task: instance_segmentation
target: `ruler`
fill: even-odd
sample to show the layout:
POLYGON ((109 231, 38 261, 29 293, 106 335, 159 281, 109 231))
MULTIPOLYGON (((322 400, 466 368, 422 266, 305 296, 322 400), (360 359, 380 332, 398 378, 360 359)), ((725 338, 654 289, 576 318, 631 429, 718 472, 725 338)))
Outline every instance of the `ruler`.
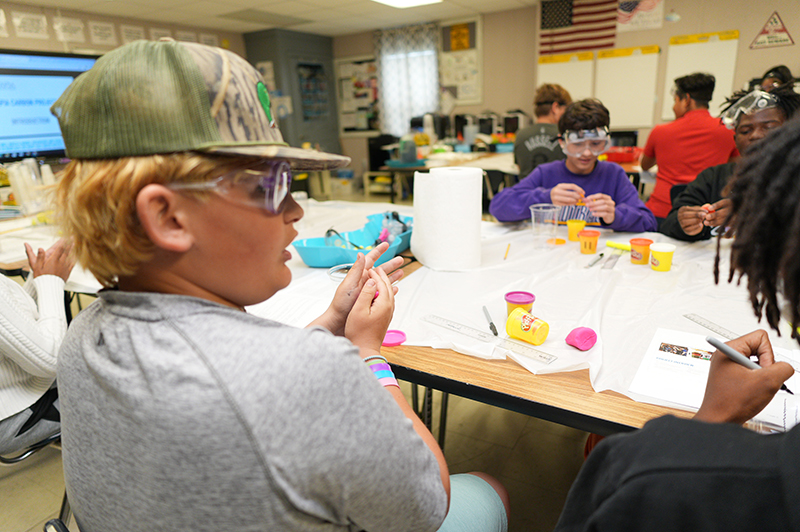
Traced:
POLYGON ((601 269, 613 269, 618 260, 623 253, 622 249, 615 249, 613 253, 609 256, 603 264, 601 269))
POLYGON ((489 343, 517 354, 525 356, 547 365, 558 359, 556 356, 538 350, 525 343, 512 339, 505 339, 497 337, 493 335, 447 319, 434 315, 427 315, 422 318, 422 320, 480 341, 489 343))
POLYGON ((696 314, 691 313, 689 314, 685 314, 684 317, 702 326, 718 335, 730 340, 741 336, 710 321, 696 314))

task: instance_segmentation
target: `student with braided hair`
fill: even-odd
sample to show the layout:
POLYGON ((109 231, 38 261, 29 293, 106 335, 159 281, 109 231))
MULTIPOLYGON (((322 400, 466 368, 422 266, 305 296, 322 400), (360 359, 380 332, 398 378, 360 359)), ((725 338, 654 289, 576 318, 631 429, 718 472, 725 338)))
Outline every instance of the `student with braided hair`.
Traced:
MULTIPOLYGON (((687 241, 697 241, 711 238, 714 228, 719 227, 730 211, 730 200, 726 198, 725 190, 737 166, 734 161, 704 169, 674 201, 670 213, 659 228, 660 232, 676 239, 687 241)), ((734 130, 734 141, 739 152, 744 153, 751 145, 764 139, 771 131, 780 127, 784 122, 792 117, 800 106, 800 95, 794 92, 791 83, 774 88, 770 93, 757 89, 750 92, 737 92, 727 100, 727 106, 723 111, 722 120, 727 127, 734 130)))
MULTIPOLYGON (((739 426, 762 410, 795 371, 788 363, 776 362, 766 331, 756 331, 727 343, 746 356, 757 356, 762 369, 755 372, 733 362, 717 351, 713 355, 703 404, 692 421, 667 416, 648 422, 641 431, 606 438, 592 451, 569 494, 556 531, 616 530, 637 531, 800 531, 800 506, 796 503, 800 490, 800 424, 784 434, 761 435, 739 426)), ((728 281, 745 276, 754 311, 760 317, 764 313, 771 327, 776 328, 783 313, 794 325, 800 324, 800 136, 800 119, 794 118, 769 142, 757 143, 739 165, 730 191, 731 212, 724 224, 732 226, 736 236, 731 248, 731 263, 728 281), (781 308, 778 292, 787 305, 781 308)))

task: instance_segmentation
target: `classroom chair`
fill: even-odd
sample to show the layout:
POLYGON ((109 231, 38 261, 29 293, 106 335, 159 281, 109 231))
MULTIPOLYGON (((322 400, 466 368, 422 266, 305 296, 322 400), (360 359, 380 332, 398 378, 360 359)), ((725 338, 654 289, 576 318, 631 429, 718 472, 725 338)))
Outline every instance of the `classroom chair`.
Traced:
MULTIPOLYGON (((17 454, 11 455, 0 455, 0 464, 10 466, 19 463, 32 456, 46 447, 55 443, 60 442, 61 434, 57 433, 33 445, 17 454)), ((63 522, 68 522, 71 515, 71 510, 67 494, 65 490, 59 515, 59 520, 63 522)), ((45 524, 45 531, 47 529, 45 524)))
POLYGON ((46 522, 43 528, 43 532, 70 532, 67 527, 61 519, 53 519, 46 522))
POLYGON ((688 186, 688 184, 676 184, 671 187, 670 192, 670 200, 673 205, 677 198, 688 186))

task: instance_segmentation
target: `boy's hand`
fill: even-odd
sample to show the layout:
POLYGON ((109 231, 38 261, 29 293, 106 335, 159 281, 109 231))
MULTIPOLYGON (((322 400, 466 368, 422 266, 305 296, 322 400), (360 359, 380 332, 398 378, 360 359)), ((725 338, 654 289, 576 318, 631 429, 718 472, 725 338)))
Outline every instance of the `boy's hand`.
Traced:
POLYGON ((379 351, 392 318, 394 309, 394 292, 389 278, 383 270, 379 268, 368 270, 369 279, 365 284, 346 320, 344 336, 364 352, 379 351))
POLYGON ((716 227, 722 225, 729 215, 732 205, 731 199, 724 198, 713 204, 703 206, 707 212, 703 224, 709 227, 716 227))
MULTIPOLYGON (((319 325, 329 330, 334 334, 339 336, 343 335, 347 318, 361 292, 369 278, 368 272, 372 269, 374 264, 390 245, 385 242, 377 246, 365 256, 359 252, 356 261, 337 289, 331 304, 322 316, 310 325, 319 325)), ((403 277, 404 272, 398 269, 403 263, 403 257, 395 257, 378 268, 389 273, 389 278, 392 284, 403 277)), ((393 292, 397 293, 397 288, 392 286, 393 292)))
POLYGON ((75 264, 75 260, 70 255, 72 247, 71 242, 61 238, 46 251, 41 247, 35 254, 29 243, 24 244, 28 259, 34 278, 43 275, 55 275, 62 278, 66 282, 75 264))
POLYGON ((575 205, 584 197, 585 193, 581 187, 572 183, 560 183, 551 189, 550 194, 552 204, 562 206, 575 205))
POLYGON ((728 422, 742 424, 755 416, 769 403, 784 382, 794 374, 792 366, 784 362, 774 362, 773 351, 766 332, 759 330, 725 343, 746 356, 757 356, 762 369, 753 371, 734 362, 720 352, 715 352, 712 357, 710 370, 702 405, 695 416, 698 420, 710 422, 728 422))
POLYGON ((609 224, 613 223, 615 216, 615 202, 608 194, 596 193, 585 198, 585 202, 592 214, 598 218, 603 220, 604 223, 609 224))
POLYGON ((703 229, 705 220, 708 213, 706 206, 683 206, 678 209, 677 218, 681 228, 686 235, 693 236, 699 234, 703 229))

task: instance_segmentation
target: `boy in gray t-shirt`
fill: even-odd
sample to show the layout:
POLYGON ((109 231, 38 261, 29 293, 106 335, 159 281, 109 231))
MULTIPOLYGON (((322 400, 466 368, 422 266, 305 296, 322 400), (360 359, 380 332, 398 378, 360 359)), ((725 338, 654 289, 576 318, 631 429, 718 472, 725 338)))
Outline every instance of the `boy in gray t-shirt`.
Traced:
POLYGON ((109 290, 77 317, 64 342, 59 361, 65 475, 69 497, 82 532, 147 530, 304 531, 506 530, 508 495, 496 480, 480 474, 450 476, 440 448, 406 402, 379 348, 395 308, 393 282, 402 277, 397 259, 372 269, 385 244, 359 257, 325 313, 304 330, 249 316, 243 308, 267 299, 291 282, 288 247, 297 234, 293 225, 304 214, 288 193, 292 169, 317 170, 344 166, 349 158, 287 147, 273 121, 268 93, 257 71, 234 53, 193 43, 137 41, 108 53, 89 71, 79 76, 51 108, 58 117, 71 162, 63 172, 57 194, 65 232, 73 238, 76 255, 109 290))

